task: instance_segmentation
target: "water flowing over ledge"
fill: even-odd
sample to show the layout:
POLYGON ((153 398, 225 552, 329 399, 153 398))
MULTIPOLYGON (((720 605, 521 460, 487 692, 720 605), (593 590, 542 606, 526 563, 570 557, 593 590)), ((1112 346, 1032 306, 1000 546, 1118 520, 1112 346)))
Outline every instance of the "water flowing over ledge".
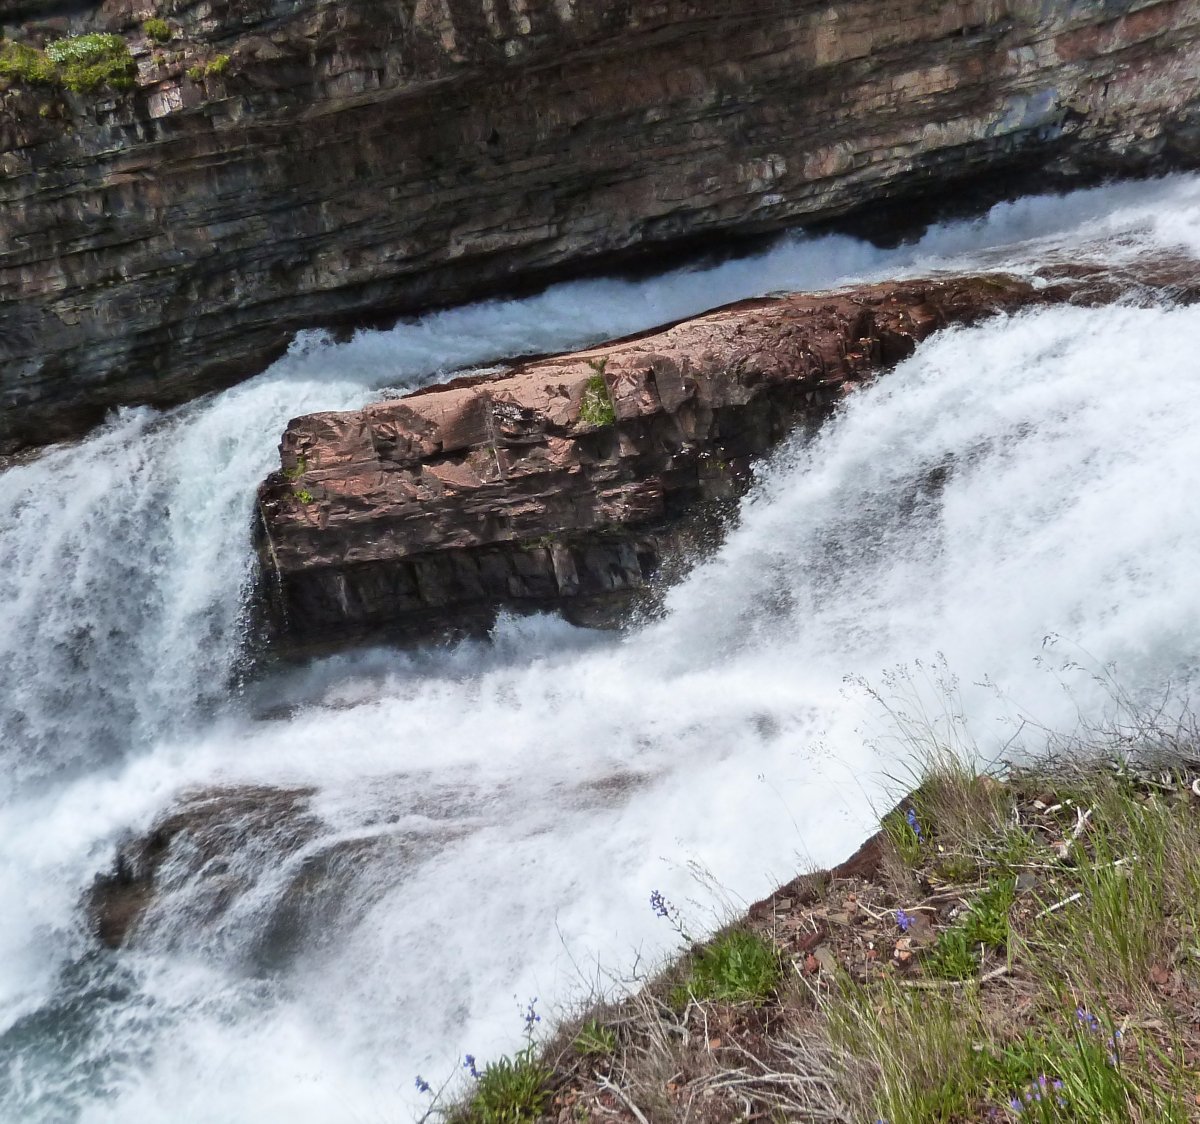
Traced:
POLYGON ((850 852, 872 823, 870 803, 897 748, 862 735, 873 713, 847 681, 943 652, 979 741, 1012 733, 1002 719, 1025 710, 1058 727, 1106 705, 1090 678, 1058 667, 1115 661, 1131 690, 1152 689, 1197 667, 1200 469, 1193 452, 1200 405, 1193 353, 1200 311, 1175 305, 1045 309, 931 338, 887 377, 851 396, 815 439, 784 446, 760 471, 722 548, 667 594, 662 618, 624 635, 592 634, 544 617, 501 621, 491 642, 335 657, 266 678, 247 676, 242 617, 251 569, 253 493, 289 416, 365 405, 383 384, 412 387, 506 355, 581 347, 747 296, 944 269, 1025 271, 1057 254, 1110 261, 1200 249, 1200 189, 1186 178, 1003 206, 984 221, 936 229, 922 244, 884 253, 846 239, 797 240, 752 260, 640 282, 573 284, 527 301, 469 307, 336 346, 310 336, 261 379, 172 413, 126 412, 79 446, 57 449, 0 475, 0 583, 10 614, 0 639, 6 796, 0 815, 0 888, 12 906, 0 920, 0 1109, 11 1120, 321 1121, 399 1115, 415 1074, 449 1073, 464 1049, 488 1057, 519 1038, 518 998, 567 1003, 599 964, 617 969, 664 953, 667 939, 644 904, 653 888, 716 918, 726 902, 754 901, 808 860, 824 866, 850 852), (126 833, 143 833, 180 795, 242 786, 294 793, 296 811, 275 816, 290 841, 250 832, 166 899, 134 951, 99 952, 78 903, 126 833), (311 892, 315 927, 280 945, 296 886, 311 892))

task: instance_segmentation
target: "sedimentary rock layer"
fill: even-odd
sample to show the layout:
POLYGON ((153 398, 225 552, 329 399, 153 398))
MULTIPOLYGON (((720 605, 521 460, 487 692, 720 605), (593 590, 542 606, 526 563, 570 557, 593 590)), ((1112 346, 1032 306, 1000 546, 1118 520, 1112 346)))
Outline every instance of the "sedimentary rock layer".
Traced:
POLYGON ((659 331, 588 351, 531 363, 499 376, 467 379, 347 413, 318 413, 291 421, 281 443, 282 465, 260 489, 262 555, 279 627, 293 643, 412 633, 462 620, 487 620, 498 606, 564 609, 577 615, 608 608, 646 585, 672 545, 681 517, 704 501, 733 498, 745 484, 750 463, 801 422, 819 420, 851 385, 908 355, 919 341, 940 327, 1062 296, 1064 291, 998 275, 870 286, 840 292, 745 301, 659 331))
POLYGON ((300 328, 455 301, 633 251, 827 218, 903 196, 936 195, 961 176, 1035 169, 1069 176, 1193 163, 1200 149, 1200 0, 1113 0, 1051 4, 1026 0, 973 0, 933 5, 911 0, 664 0, 650 4, 603 0, 307 0, 176 0, 162 9, 176 38, 156 47, 138 29, 150 9, 122 0, 87 6, 68 0, 4 0, 0 14, 25 20, 26 39, 97 27, 125 34, 139 62, 137 89, 121 95, 78 95, 13 85, 0 93, 0 452, 80 432, 116 403, 177 401, 256 371, 300 328))

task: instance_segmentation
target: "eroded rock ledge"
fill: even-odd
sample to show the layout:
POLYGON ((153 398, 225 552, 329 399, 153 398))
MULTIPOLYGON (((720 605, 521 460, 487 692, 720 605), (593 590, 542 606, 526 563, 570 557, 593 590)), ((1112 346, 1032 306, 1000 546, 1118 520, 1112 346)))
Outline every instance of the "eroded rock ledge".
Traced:
POLYGON ((605 621, 647 584, 677 541, 684 515, 705 501, 733 499, 746 485, 750 463, 800 423, 819 421, 851 386, 910 354, 918 342, 939 328, 1084 292, 1083 279, 1040 286, 1000 274, 869 286, 832 293, 748 300, 660 330, 587 351, 531 363, 499 376, 462 379, 353 412, 316 414, 292 420, 281 442, 281 468, 260 487, 261 552, 278 630, 286 645, 324 645, 365 638, 406 638, 452 624, 487 625, 498 608, 559 609, 584 624, 605 621))
POLYGON ((125 0, 0 0, 0 11, 28 41, 91 29, 122 34, 137 61, 136 89, 109 97, 0 84, 0 453, 81 433, 115 404, 177 402, 259 370, 302 327, 358 322, 527 284, 658 247, 764 232, 877 207, 890 199, 944 199, 962 179, 1022 173, 1044 183, 1196 165, 1200 147, 1200 0, 1121 0, 1057 5, 1024 0, 965 0, 951 5, 867 0, 669 0, 651 4, 600 0, 276 0, 177 0, 160 7, 175 37, 165 45, 148 41, 141 23, 155 8, 125 0))

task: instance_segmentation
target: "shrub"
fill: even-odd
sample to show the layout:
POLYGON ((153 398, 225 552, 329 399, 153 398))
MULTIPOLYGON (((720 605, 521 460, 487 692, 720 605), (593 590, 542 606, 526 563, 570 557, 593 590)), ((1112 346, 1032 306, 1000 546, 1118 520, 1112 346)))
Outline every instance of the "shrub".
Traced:
POLYGON ((88 92, 105 85, 115 89, 125 89, 131 86, 136 68, 125 41, 116 34, 90 33, 50 42, 44 51, 23 44, 9 43, 0 48, 0 75, 35 85, 60 85, 76 92, 88 92))
POLYGON ((56 68, 45 53, 27 45, 12 42, 0 45, 0 76, 24 82, 31 85, 54 85, 57 81, 56 68))
POLYGON ((143 31, 147 38, 158 43, 167 43, 174 37, 169 25, 165 20, 157 17, 148 19, 143 24, 143 31))
POLYGON ((47 57, 57 65, 63 66, 86 63, 93 63, 112 56, 122 54, 128 57, 128 49, 123 39, 118 35, 106 33, 89 33, 57 40, 48 44, 45 50, 47 57))

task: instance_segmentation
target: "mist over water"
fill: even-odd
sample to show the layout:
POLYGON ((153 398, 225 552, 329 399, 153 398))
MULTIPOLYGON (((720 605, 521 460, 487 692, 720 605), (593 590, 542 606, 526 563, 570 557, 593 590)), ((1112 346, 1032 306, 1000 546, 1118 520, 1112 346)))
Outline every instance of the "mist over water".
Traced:
POLYGON ((559 286, 537 297, 450 310, 337 346, 310 334, 260 378, 168 414, 127 410, 85 441, 0 474, 1 746, 5 792, 0 836, 0 1119, 16 1121, 390 1121, 410 1118, 417 1072, 439 1085, 467 1050, 483 1058, 518 1044, 521 1006, 535 994, 553 1012, 598 978, 665 955, 674 935, 646 905, 654 888, 682 906, 697 930, 764 894, 804 863, 842 859, 867 832, 900 751, 856 677, 960 709, 985 751, 1006 743, 1022 717, 1059 728, 1112 706, 1102 685, 1061 665, 1113 663, 1132 692, 1190 676, 1198 658, 1200 531, 1200 373, 1193 354, 1200 310, 1184 308, 1049 309, 939 334, 887 378, 857 392, 815 439, 791 443, 764 465, 724 546, 669 592, 663 617, 620 636, 583 632, 546 617, 502 621, 492 642, 336 657, 262 681, 247 676, 244 643, 253 497, 289 416, 348 407, 512 354, 579 347, 754 294, 938 269, 1031 268, 1055 253, 1109 260, 1168 250, 1200 257, 1200 179, 1183 177, 1003 205, 978 222, 935 228, 918 244, 883 252, 847 238, 789 239, 756 258, 634 282, 596 281, 559 286), (78 901, 125 833, 143 830, 184 791, 244 783, 298 795, 206 880, 180 876, 149 916, 138 951, 98 953, 78 901), (239 889, 217 924, 201 925, 218 875, 239 889))

